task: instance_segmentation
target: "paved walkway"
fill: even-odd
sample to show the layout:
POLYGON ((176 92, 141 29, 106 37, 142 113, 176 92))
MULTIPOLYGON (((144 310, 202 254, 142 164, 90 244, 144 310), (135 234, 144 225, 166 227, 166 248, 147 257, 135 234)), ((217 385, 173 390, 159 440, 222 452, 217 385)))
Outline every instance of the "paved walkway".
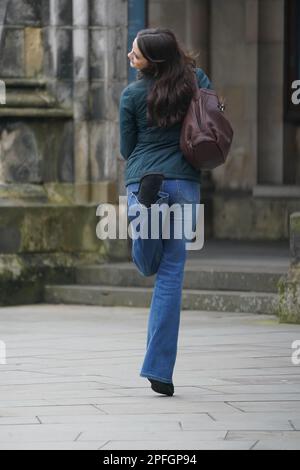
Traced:
POLYGON ((0 449, 254 449, 300 449, 300 365, 292 365, 292 341, 300 340, 300 326, 278 324, 277 318, 252 315, 205 313, 194 311, 182 311, 178 357, 174 376, 175 396, 167 397, 154 393, 146 379, 139 377, 146 337, 147 309, 110 308, 75 306, 36 305, 0 309, 0 341, 6 341, 7 365, 0 365, 0 449))

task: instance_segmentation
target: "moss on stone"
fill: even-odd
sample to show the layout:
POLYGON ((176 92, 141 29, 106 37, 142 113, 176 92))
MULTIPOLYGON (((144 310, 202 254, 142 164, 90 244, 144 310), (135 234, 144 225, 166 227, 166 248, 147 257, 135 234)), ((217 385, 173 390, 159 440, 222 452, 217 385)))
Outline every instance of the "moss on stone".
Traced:
POLYGON ((43 287, 46 283, 74 283, 76 279, 75 272, 77 267, 92 264, 100 264, 116 258, 121 260, 129 259, 127 244, 127 240, 114 240, 102 241, 97 236, 96 229, 98 221, 96 213, 97 205, 93 204, 71 205, 60 205, 29 202, 21 205, 7 205, 1 207, 0 234, 0 305, 14 305, 39 302, 42 297, 43 287))
POLYGON ((290 220, 290 224, 291 232, 300 234, 300 213, 295 213, 291 215, 290 220))
POLYGON ((300 285, 298 281, 292 281, 288 279, 281 279, 278 286, 279 290, 279 296, 278 313, 279 319, 281 323, 291 323, 300 324, 300 285))
POLYGON ((8 281, 0 284, 0 306, 7 306, 27 304, 36 303, 42 302, 43 298, 43 284, 41 281, 37 282, 25 282, 20 279, 17 281, 8 281))
POLYGON ((107 261, 104 244, 99 241, 99 253, 91 252, 85 252, 67 253, 63 252, 49 253, 36 253, 4 254, 0 255, 0 306, 28 304, 38 303, 44 301, 43 292, 45 284, 74 284, 76 281, 76 268, 82 266, 93 264, 100 264, 107 261))

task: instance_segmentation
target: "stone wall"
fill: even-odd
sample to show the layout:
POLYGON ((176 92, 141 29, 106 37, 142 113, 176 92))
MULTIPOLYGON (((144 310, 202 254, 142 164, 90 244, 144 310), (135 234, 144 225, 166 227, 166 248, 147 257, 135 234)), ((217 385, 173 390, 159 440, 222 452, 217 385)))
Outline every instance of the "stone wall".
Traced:
MULTIPOLYGON (((89 23, 89 33, 86 37, 86 42, 85 52, 81 50, 81 24, 74 32, 75 43, 74 48, 75 63, 80 63, 84 55, 88 65, 88 69, 85 73, 76 72, 75 66, 75 86, 76 94, 75 101, 78 105, 75 115, 75 120, 77 133, 76 144, 76 176, 77 181, 89 180, 93 182, 104 180, 118 181, 118 189, 124 193, 123 182, 118 174, 119 144, 119 127, 118 123, 119 109, 119 97, 122 90, 127 83, 127 1, 123 0, 90 0, 89 18, 85 20, 89 23), (89 153, 89 159, 85 157, 89 153), (84 75, 88 77, 88 81, 84 75)), ((74 14, 74 23, 77 23, 76 14, 74 14)))
POLYGON ((259 2, 259 39, 258 76, 258 119, 257 123, 258 135, 258 155, 257 184, 284 184, 284 124, 283 120, 284 94, 284 0, 266 0, 263 2, 259 2))
POLYGON ((127 81, 127 0, 122 0, 2 0, 0 14, 1 33, 0 42, 0 78, 5 81, 7 88, 7 105, 0 108, 1 119, 0 132, 0 183, 73 183, 78 189, 78 201, 96 201, 103 181, 111 181, 124 193, 122 176, 119 172, 119 141, 118 114, 119 96, 127 81))
POLYGON ((119 193, 125 192, 119 153, 118 107, 121 90, 127 83, 127 0, 0 0, 0 78, 6 85, 6 103, 0 105, 0 305, 41 301, 43 282, 49 279, 59 283, 73 279, 76 266, 82 263, 99 263, 105 259, 128 257, 127 245, 117 241, 105 243, 96 237, 97 208, 100 203, 117 203, 119 193))
POLYGON ((208 0, 149 0, 148 23, 148 27, 166 27, 174 30, 182 44, 188 51, 193 52, 198 55, 197 60, 198 66, 209 72, 208 42, 209 36, 208 0))
POLYGON ((59 116, 59 110, 56 116, 58 120, 48 119, 48 111, 53 111, 57 105, 55 98, 47 94, 44 69, 46 54, 44 46, 44 38, 49 18, 49 6, 47 1, 39 2, 31 0, 9 0, 1 2, 0 21, 2 26, 0 35, 0 78, 5 81, 7 90, 7 101, 6 106, 0 106, 0 183, 5 184, 21 184, 28 183, 33 184, 51 181, 73 182, 73 135, 72 122, 66 119, 64 115, 59 116))
POLYGON ((227 99, 227 112, 234 130, 234 138, 231 151, 226 164, 213 171, 213 176, 217 189, 248 190, 256 183, 257 147, 257 135, 258 91, 257 87, 258 65, 258 23, 259 19, 258 0, 229 0, 225 2, 218 0, 211 0, 211 72, 215 89, 227 99))
POLYGON ((299 205, 299 191, 296 195, 293 186, 299 181, 300 167, 299 126, 287 124, 284 120, 284 0, 225 0, 195 1, 149 0, 149 26, 170 26, 188 49, 201 53, 199 64, 206 71, 220 97, 224 97, 227 104, 226 111, 234 130, 233 144, 226 163, 211 172, 204 172, 203 185, 207 215, 206 224, 210 236, 217 238, 246 239, 288 239, 289 216, 299 205), (206 183, 211 178, 211 185, 206 183), (279 196, 284 192, 284 197, 279 196))
POLYGON ((0 21, 2 27, 0 39, 1 43, 0 67, 1 77, 34 77, 42 73, 43 65, 43 52, 42 39, 43 25, 47 20, 48 11, 45 0, 39 2, 32 0, 1 0, 0 21))

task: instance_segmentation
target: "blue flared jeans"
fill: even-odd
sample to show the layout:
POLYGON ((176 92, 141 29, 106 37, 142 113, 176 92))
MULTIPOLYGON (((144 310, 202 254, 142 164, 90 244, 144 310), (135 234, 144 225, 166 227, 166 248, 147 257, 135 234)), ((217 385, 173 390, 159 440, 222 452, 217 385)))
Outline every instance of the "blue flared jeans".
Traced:
POLYGON ((171 383, 177 354, 184 269, 186 258, 186 242, 193 239, 189 230, 195 231, 198 216, 196 204, 200 204, 200 183, 182 179, 164 179, 156 203, 149 208, 141 205, 137 198, 140 182, 127 185, 127 201, 128 219, 132 228, 132 259, 141 274, 145 276, 156 275, 154 288, 151 301, 148 323, 147 344, 145 357, 139 376, 155 379, 167 383, 171 383), (151 216, 156 211, 158 215, 159 223, 155 225, 151 216), (155 226, 158 230, 158 236, 152 237, 151 228, 155 226), (167 235, 163 235, 164 223, 168 226, 167 235), (175 204, 178 210, 165 210, 175 204), (139 224, 132 225, 137 215, 139 219, 139 224), (188 214, 183 210, 183 206, 191 208, 188 214), (138 236, 138 233, 147 234, 149 238, 138 236))

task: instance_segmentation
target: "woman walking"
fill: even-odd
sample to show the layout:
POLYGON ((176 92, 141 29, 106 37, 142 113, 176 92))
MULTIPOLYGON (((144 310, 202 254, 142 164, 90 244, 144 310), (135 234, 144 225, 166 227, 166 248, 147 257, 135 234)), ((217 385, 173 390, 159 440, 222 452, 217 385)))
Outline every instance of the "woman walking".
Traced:
MULTIPOLYGON (((169 206, 191 204, 194 208, 200 201, 201 173, 193 168, 185 159, 180 149, 180 134, 182 123, 194 93, 195 73, 199 87, 212 88, 208 78, 200 68, 196 68, 195 61, 182 50, 173 32, 168 29, 158 28, 142 30, 137 34, 128 57, 132 67, 138 70, 137 80, 129 85, 123 90, 120 101, 120 153, 126 161, 125 182, 128 199, 128 207, 129 221, 133 208, 143 209, 148 221, 155 206, 163 207, 163 203, 169 206)), ((156 275, 149 316, 146 353, 140 374, 151 382, 152 389, 156 392, 170 396, 174 395, 173 372, 176 359, 180 317, 183 277, 186 258, 186 239, 185 234, 180 238, 173 236, 177 226, 183 223, 182 217, 170 211, 170 237, 162 239, 133 239, 132 256, 137 267, 144 276, 156 275)), ((196 222, 193 217, 193 228, 196 222)))

